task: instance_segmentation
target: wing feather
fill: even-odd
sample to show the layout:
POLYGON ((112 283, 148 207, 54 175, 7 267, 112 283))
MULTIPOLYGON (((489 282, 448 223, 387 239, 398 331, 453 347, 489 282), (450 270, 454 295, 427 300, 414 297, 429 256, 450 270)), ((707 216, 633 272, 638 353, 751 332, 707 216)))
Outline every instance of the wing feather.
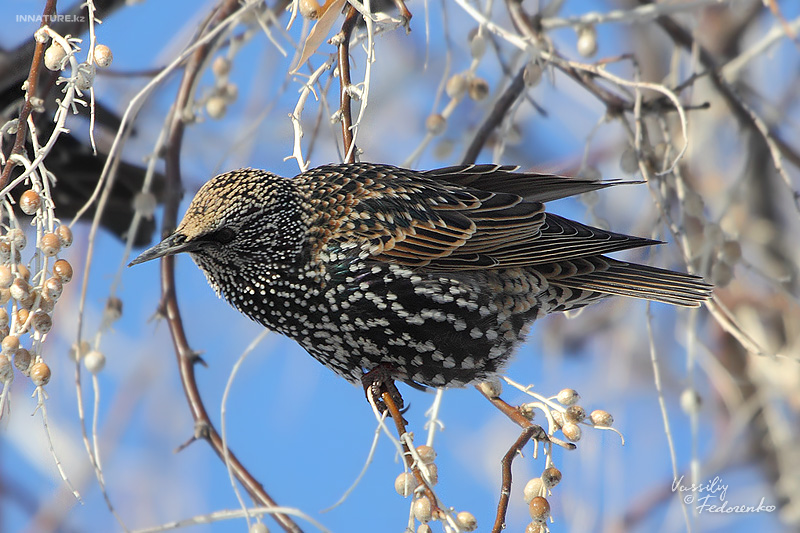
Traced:
POLYGON ((419 172, 383 165, 360 163, 355 165, 318 167, 297 177, 309 193, 309 201, 315 204, 310 222, 312 245, 320 247, 336 242, 341 249, 356 249, 364 259, 395 263, 430 271, 454 271, 522 267, 535 268, 554 285, 604 294, 624 295, 695 307, 708 296, 710 288, 700 278, 647 266, 618 261, 601 255, 626 249, 652 245, 659 241, 616 233, 578 223, 544 211, 543 201, 608 187, 613 183, 528 173, 514 173, 515 167, 491 165, 470 165, 419 172), (318 186, 321 179, 327 187, 318 186))

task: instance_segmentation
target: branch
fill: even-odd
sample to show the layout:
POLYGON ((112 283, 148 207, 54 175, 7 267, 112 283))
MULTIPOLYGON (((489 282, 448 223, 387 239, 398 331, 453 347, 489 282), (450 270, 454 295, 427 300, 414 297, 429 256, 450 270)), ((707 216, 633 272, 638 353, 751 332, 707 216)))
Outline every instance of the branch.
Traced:
MULTIPOLYGON (((224 447, 221 437, 214 427, 206 410, 195 379, 195 365, 199 360, 196 353, 191 350, 184 330, 176 295, 173 257, 165 257, 162 261, 161 277, 163 306, 172 336, 184 391, 195 423, 195 434, 189 442, 202 438, 206 440, 223 462, 227 460, 234 475, 258 504, 268 507, 277 507, 276 503, 268 494, 261 485, 239 461, 231 450, 224 447)), ((168 191, 165 201, 163 228, 167 232, 172 231, 177 221, 177 211, 182 193, 180 163, 180 153, 185 124, 183 111, 190 105, 196 83, 208 55, 214 51, 217 40, 212 40, 196 50, 186 67, 173 110, 173 116, 169 131, 165 160, 168 191)), ((238 0, 223 0, 210 16, 202 28, 200 35, 211 30, 237 9, 239 5, 238 0)), ((300 528, 288 515, 276 513, 273 517, 286 532, 300 532, 300 528)))
POLYGON ((340 91, 340 107, 342 130, 343 145, 345 156, 344 163, 355 163, 356 148, 352 125, 351 102, 351 87, 349 53, 350 38, 358 16, 357 10, 351 5, 348 10, 340 35, 338 50, 340 91))
MULTIPOLYGON (((25 84, 26 90, 26 96, 18 120, 17 131, 13 147, 0 175, 0 189, 4 188, 9 179, 12 169, 18 164, 11 156, 23 153, 28 131, 28 119, 33 109, 32 99, 36 96, 36 91, 40 68, 43 63, 43 58, 46 41, 44 38, 37 38, 28 78, 25 84)), ((41 27, 47 26, 46 22, 55 14, 56 0, 47 0, 43 13, 41 27)))
POLYGON ((531 426, 524 429, 519 437, 504 456, 501 462, 502 476, 502 481, 501 492, 495 522, 491 533, 500 533, 506 528, 505 519, 509 502, 511 490, 512 478, 511 466, 514 459, 537 431, 537 426, 531 426))
POLYGON ((501 97, 497 100, 494 108, 477 131, 462 160, 462 164, 466 165, 475 163, 477 158, 492 132, 499 126, 514 103, 524 91, 525 86, 524 77, 525 66, 523 66, 516 75, 501 97))

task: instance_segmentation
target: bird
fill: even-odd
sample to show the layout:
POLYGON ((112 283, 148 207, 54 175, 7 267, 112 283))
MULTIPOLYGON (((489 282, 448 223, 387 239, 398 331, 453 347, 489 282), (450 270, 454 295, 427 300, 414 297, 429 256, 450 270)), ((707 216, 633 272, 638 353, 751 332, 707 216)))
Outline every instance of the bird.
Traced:
POLYGON ((710 297, 712 287, 700 277, 607 257, 610 252, 652 245, 660 241, 616 233, 573 221, 545 210, 545 202, 609 187, 613 182, 518 171, 518 167, 486 164, 454 166, 421 172, 379 163, 324 164, 289 179, 263 170, 244 168, 218 175, 200 187, 175 231, 132 261, 133 265, 186 251, 218 294, 249 318, 296 341, 313 357, 349 382, 365 384, 364 376, 379 370, 392 379, 421 389, 471 386, 501 374, 516 348, 524 342, 531 323, 547 314, 575 310, 610 296, 619 295, 695 308, 710 297))

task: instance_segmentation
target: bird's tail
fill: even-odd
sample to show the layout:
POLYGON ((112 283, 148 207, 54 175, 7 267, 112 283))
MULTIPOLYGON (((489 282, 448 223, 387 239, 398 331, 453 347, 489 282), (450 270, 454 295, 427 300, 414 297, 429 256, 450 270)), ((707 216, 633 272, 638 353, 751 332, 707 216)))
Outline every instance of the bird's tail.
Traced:
POLYGON ((592 272, 571 276, 551 278, 551 283, 571 288, 592 291, 605 294, 625 296, 650 300, 687 307, 697 307, 711 296, 712 286, 706 283, 700 277, 645 265, 620 261, 602 256, 584 259, 597 263, 592 272))

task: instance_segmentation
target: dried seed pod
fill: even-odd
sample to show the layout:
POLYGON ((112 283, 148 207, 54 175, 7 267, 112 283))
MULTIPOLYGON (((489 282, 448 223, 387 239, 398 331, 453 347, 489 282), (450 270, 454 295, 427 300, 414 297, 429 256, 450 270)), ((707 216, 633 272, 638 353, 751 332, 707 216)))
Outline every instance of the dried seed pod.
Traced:
POLYGON ((423 495, 415 500, 412 505, 412 513, 417 521, 424 523, 431 521, 432 517, 432 506, 428 497, 423 495))
POLYGON ((262 522, 256 522, 251 525, 248 533, 270 533, 269 530, 266 525, 262 522))
POLYGON ((9 302, 10 298, 10 289, 0 288, 0 306, 4 306, 9 302))
POLYGON ((603 410, 594 410, 590 415, 590 419, 593 425, 597 426, 610 427, 613 425, 613 416, 607 412, 603 410))
POLYGON ((441 135, 445 131, 447 122, 444 116, 437 113, 435 113, 428 116, 426 120, 426 127, 427 131, 433 135, 441 135))
POLYGON ((586 416, 586 411, 582 406, 578 405, 572 405, 566 409, 564 416, 568 422, 579 423, 585 420, 586 416))
POLYGON ((43 285, 43 296, 49 299, 54 301, 58 299, 61 295, 63 291, 63 284, 60 278, 56 276, 54 276, 47 279, 43 285))
POLYGON ((570 422, 566 422, 562 427, 562 432, 567 439, 572 442, 577 442, 581 437, 581 428, 577 424, 570 422))
POLYGON ((540 496, 544 493, 544 483, 541 477, 537 477, 529 480, 525 486, 523 492, 524 499, 526 503, 530 504, 533 498, 540 496))
POLYGON ((42 294, 38 304, 37 309, 48 314, 52 312, 55 306, 55 300, 48 298, 46 294, 42 294))
POLYGON ((21 196, 19 202, 20 209, 27 215, 32 215, 41 207, 41 198, 37 192, 31 189, 24 191, 21 196))
POLYGON ((592 25, 581 26, 578 32, 577 49, 579 54, 587 58, 596 55, 598 48, 596 28, 592 25))
POLYGON ((227 83, 222 89, 222 95, 226 98, 229 103, 235 101, 238 97, 238 86, 233 83, 227 83))
POLYGON ((683 390, 680 396, 680 405, 684 412, 688 414, 694 414, 698 412, 702 404, 702 400, 698 392, 692 388, 688 388, 683 390))
POLYGON ((420 458, 424 464, 431 464, 435 459, 437 455, 433 447, 425 445, 421 445, 416 448, 417 453, 419 454, 420 458))
POLYGON ((227 102, 225 98, 218 95, 216 95, 209 98, 206 103, 206 111, 212 119, 221 119, 225 115, 227 107, 227 102))
POLYGON ((42 311, 38 311, 33 314, 31 322, 34 330, 43 335, 48 333, 52 328, 52 319, 49 314, 42 311))
POLYGON ((563 427, 565 423, 564 415, 560 411, 556 411, 554 410, 550 412, 556 426, 556 429, 563 427))
POLYGON ((0 265, 0 288, 8 289, 12 284, 14 277, 12 273, 10 268, 6 265, 0 265))
POLYGON ((154 194, 148 191, 148 192, 138 192, 134 198, 133 206, 136 212, 140 213, 144 218, 151 219, 154 215, 157 205, 157 200, 154 194))
POLYGON ((298 5, 298 9, 301 15, 302 16, 307 19, 314 20, 318 19, 322 14, 321 7, 317 1, 318 0, 299 0, 298 5))
POLYGON ((105 45, 102 44, 95 46, 93 55, 95 63, 102 68, 107 68, 112 64, 113 60, 113 55, 109 47, 105 45))
POLYGON ((23 308, 17 310, 14 314, 14 318, 16 322, 16 330, 20 333, 27 333, 29 329, 28 319, 30 315, 30 310, 23 308))
POLYGON ((39 294, 37 290, 34 288, 29 291, 28 294, 18 301, 18 303, 21 309, 30 310, 32 309, 37 297, 39 294))
POLYGON ((30 279, 30 271, 25 265, 19 264, 17 266, 16 264, 17 270, 17 276, 27 281, 31 280, 30 279))
POLYGON ((542 75, 542 69, 538 62, 534 61, 530 61, 526 66, 523 72, 523 79, 527 87, 532 87, 538 85, 541 79, 542 75))
POLYGON ((462 530, 469 532, 477 530, 477 520, 473 514, 466 511, 462 511, 457 514, 456 518, 456 522, 458 523, 462 530))
POLYGON ((414 475, 409 472, 400 473, 395 480, 394 485, 396 492, 402 496, 407 497, 412 494, 418 485, 418 483, 414 475))
POLYGON ((84 364, 86 368, 90 373, 95 374, 99 373, 103 369, 105 365, 106 359, 103 353, 97 350, 90 350, 84 358, 84 364))
POLYGON ((9 317, 8 312, 5 307, 0 307, 0 328, 3 328, 8 327, 9 323, 9 317))
POLYGON ((469 97, 476 101, 480 101, 486 98, 490 92, 490 88, 488 82, 482 78, 476 77, 469 81, 468 91, 469 97))
POLYGON ((529 504, 529 510, 532 521, 544 524, 550 515, 550 505, 547 499, 538 495, 537 497, 533 498, 529 504))
POLYGON ((499 397, 502 393, 502 384, 499 379, 495 377, 489 380, 480 383, 478 386, 482 393, 491 398, 495 398, 499 397))
POLYGON ((487 39, 479 32, 474 35, 470 41, 470 49, 471 55, 473 59, 480 59, 485 53, 487 45, 486 40, 487 39))
POLYGON ((9 358, 4 356, 0 355, 0 382, 6 386, 12 382, 14 377, 14 368, 9 358))
POLYGON ((78 65, 75 75, 75 87, 81 91, 86 91, 90 90, 94 82, 96 69, 94 65, 84 62, 78 65))
POLYGON ((61 242, 58 236, 54 233, 45 233, 42 237, 40 241, 40 248, 44 254, 49 257, 54 256, 60 252, 61 248, 61 242))
POLYGON ((545 487, 548 489, 551 489, 561 481, 562 477, 562 473, 557 468, 553 467, 546 468, 541 477, 545 487))
POLYGON ((67 56, 66 52, 62 46, 57 42, 54 41, 45 51, 44 56, 44 64, 47 69, 53 71, 60 71, 65 65, 65 60, 67 56))
POLYGON ((43 362, 39 362, 34 364, 30 370, 30 377, 33 382, 37 387, 46 385, 49 381, 51 377, 51 372, 49 366, 43 362))
POLYGON ((520 414, 529 420, 533 420, 535 416, 536 406, 532 403, 525 403, 519 406, 520 414))
POLYGON ((54 275, 60 278, 63 283, 68 283, 72 279, 73 275, 73 271, 72 267, 69 262, 63 259, 60 259, 55 262, 53 269, 54 275))
POLYGON ((73 241, 73 234, 69 226, 63 225, 59 225, 56 229, 55 233, 58 237, 62 248, 66 248, 72 245, 73 241))
POLYGON ((76 342, 70 347, 69 356, 70 360, 74 361, 82 359, 91 351, 91 346, 89 342, 85 340, 82 340, 79 346, 76 342))
POLYGON ((12 298, 18 301, 21 301, 28 298, 30 294, 30 287, 28 283, 25 279, 21 278, 16 278, 12 283, 12 284, 9 288, 10 294, 12 298))
POLYGON ((560 391, 557 396, 557 401, 563 405, 568 406, 574 405, 576 403, 580 400, 580 395, 574 389, 566 388, 560 391))
POLYGON ((6 356, 11 356, 15 354, 18 350, 20 346, 19 337, 15 335, 7 335, 0 342, 0 347, 2 350, 2 354, 6 356))
POLYGON ((530 522, 525 529, 525 533, 547 533, 546 525, 541 523, 535 522, 530 522))
POLYGON ((22 373, 27 376, 29 373, 32 357, 30 353, 27 349, 23 348, 19 348, 14 355, 14 366, 22 373))
POLYGON ((416 533, 432 533, 432 531, 431 527, 427 524, 422 524, 418 526, 416 533))
POLYGON ((121 317, 123 306, 121 299, 115 296, 108 297, 104 311, 103 318, 104 324, 109 325, 117 321, 121 317))
POLYGON ((468 83, 463 74, 457 73, 450 77, 447 82, 445 87, 446 93, 450 98, 459 98, 466 91, 468 83))
POLYGON ((19 228, 13 228, 8 232, 7 236, 9 243, 17 250, 22 250, 26 247, 27 243, 27 238, 23 230, 19 228))
POLYGON ((428 472, 428 482, 432 485, 436 485, 439 479, 438 476, 438 466, 434 463, 426 465, 428 472))

